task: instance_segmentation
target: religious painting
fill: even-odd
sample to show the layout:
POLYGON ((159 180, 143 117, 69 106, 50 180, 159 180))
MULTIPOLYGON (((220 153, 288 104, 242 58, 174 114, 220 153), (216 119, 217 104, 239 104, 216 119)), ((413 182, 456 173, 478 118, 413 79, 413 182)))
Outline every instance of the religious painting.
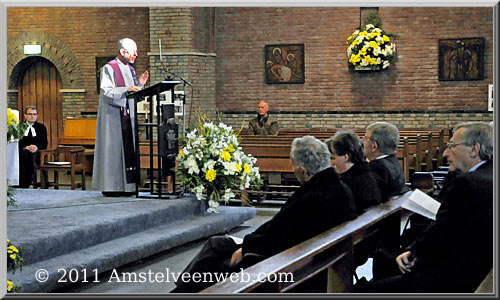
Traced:
POLYGON ((266 83, 271 84, 286 84, 303 83, 305 82, 304 67, 304 44, 284 44, 280 45, 265 45, 265 69, 266 83))
POLYGON ((464 38, 460 39, 439 39, 439 80, 444 81, 455 81, 476 80, 480 80, 484 79, 484 38, 464 38))
POLYGON ((96 59, 96 83, 97 91, 99 94, 100 90, 100 77, 102 66, 103 68, 105 64, 112 60, 116 57, 116 55, 114 56, 105 56, 101 57, 97 56, 96 59))

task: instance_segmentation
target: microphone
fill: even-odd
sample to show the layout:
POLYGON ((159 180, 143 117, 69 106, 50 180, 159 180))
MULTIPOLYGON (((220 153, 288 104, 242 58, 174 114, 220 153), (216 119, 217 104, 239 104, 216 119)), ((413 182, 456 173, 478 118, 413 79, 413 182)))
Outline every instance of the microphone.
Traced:
POLYGON ((181 76, 170 71, 164 66, 164 71, 174 76, 179 78, 185 83, 190 86, 192 86, 192 83, 191 83, 187 80, 181 76))

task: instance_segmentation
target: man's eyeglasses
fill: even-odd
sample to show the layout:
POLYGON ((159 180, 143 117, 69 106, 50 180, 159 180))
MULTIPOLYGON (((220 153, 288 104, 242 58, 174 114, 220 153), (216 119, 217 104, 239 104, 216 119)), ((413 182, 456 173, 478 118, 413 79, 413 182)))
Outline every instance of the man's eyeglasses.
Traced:
POLYGON ((37 116, 37 113, 26 113, 26 115, 33 116, 37 116))
POLYGON ((455 143, 451 142, 447 142, 447 148, 450 149, 459 145, 466 145, 466 143, 465 142, 455 143))

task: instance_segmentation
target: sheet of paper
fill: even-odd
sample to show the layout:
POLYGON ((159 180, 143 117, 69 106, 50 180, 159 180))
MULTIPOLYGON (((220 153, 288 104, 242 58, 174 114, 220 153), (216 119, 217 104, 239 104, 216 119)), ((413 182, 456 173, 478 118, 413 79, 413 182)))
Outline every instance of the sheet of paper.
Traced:
POLYGON ((68 162, 46 162, 47 164, 56 165, 68 165, 72 163, 68 162))
POLYGON ((414 212, 422 215, 433 220, 436 220, 436 215, 438 211, 441 204, 437 201, 420 190, 416 189, 408 198, 408 200, 404 201, 401 206, 406 209, 410 210, 414 212))
POLYGON ((235 236, 227 235, 225 236, 232 238, 235 242, 235 243, 239 244, 243 243, 243 239, 235 236))

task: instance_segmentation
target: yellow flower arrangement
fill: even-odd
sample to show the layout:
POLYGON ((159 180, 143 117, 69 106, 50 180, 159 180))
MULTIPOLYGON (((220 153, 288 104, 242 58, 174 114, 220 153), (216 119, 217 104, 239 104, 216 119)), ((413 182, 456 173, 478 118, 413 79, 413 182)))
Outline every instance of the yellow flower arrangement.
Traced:
POLYGON ((26 123, 23 123, 19 124, 19 121, 15 114, 14 114, 10 108, 7 108, 7 142, 17 141, 23 137, 24 133, 28 126, 26 123))
POLYGON ((250 155, 245 154, 239 146, 238 135, 231 127, 221 123, 215 124, 200 117, 198 126, 186 134, 186 138, 181 141, 182 147, 177 158, 179 162, 179 168, 175 169, 181 180, 181 184, 185 184, 187 188, 191 188, 198 200, 208 200, 208 212, 216 212, 220 201, 226 202, 235 197, 233 189, 243 190, 251 185, 260 185, 262 181, 258 168, 254 166, 256 159, 250 155))
POLYGON ((390 42, 392 41, 385 31, 371 24, 368 24, 361 28, 355 31, 352 35, 347 38, 346 44, 349 45, 347 49, 347 53, 349 68, 353 70, 375 70, 386 69, 390 64, 393 59, 395 52, 395 44, 390 42))

